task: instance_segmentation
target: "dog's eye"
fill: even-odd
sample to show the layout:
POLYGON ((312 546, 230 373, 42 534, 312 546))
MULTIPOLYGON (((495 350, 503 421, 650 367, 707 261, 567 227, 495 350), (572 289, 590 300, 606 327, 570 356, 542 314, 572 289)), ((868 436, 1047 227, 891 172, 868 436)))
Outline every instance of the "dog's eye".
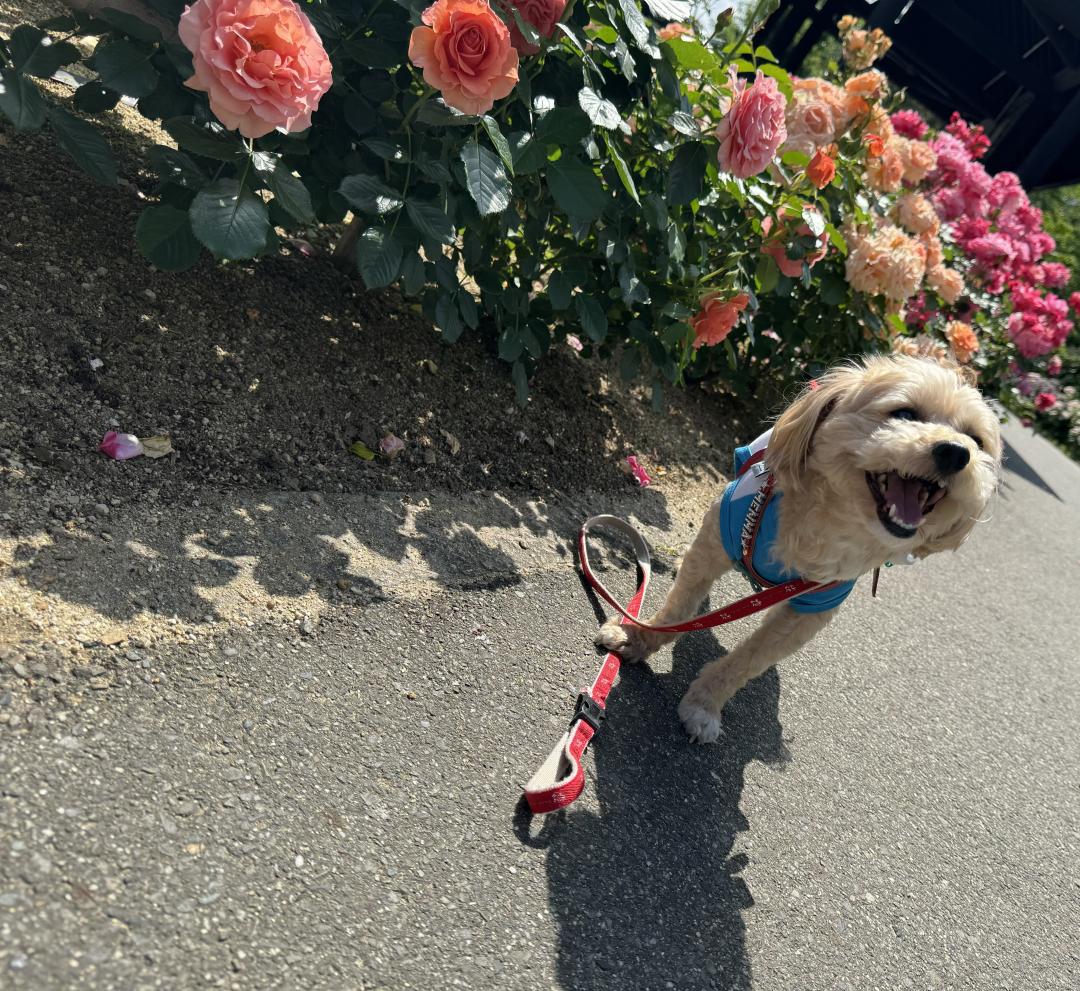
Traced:
POLYGON ((894 410, 889 414, 890 418, 912 421, 917 421, 921 418, 915 409, 908 407, 905 407, 894 410))
POLYGON ((968 432, 966 435, 973 441, 980 450, 984 449, 984 445, 981 437, 975 434, 968 432))

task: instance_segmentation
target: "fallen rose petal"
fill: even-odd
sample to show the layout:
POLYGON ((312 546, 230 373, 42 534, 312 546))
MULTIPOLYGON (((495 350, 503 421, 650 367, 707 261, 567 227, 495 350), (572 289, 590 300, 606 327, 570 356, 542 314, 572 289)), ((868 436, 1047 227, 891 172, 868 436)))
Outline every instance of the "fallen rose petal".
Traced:
POLYGON ((396 458, 405 448, 404 442, 399 438, 392 434, 388 434, 380 440, 378 447, 381 454, 390 459, 396 458))
POLYGON ((156 435, 141 440, 144 454, 148 457, 156 459, 163 457, 173 452, 170 435, 156 435))
POLYGON ((349 447, 349 451, 355 455, 366 461, 372 461, 375 457, 375 453, 358 439, 349 447))
POLYGON ((641 487, 645 487, 649 485, 651 480, 645 469, 641 466, 636 457, 631 455, 626 458, 626 464, 638 485, 641 487))
POLYGON ((309 242, 303 239, 297 238, 287 238, 286 243, 300 253, 306 257, 314 257, 317 253, 316 248, 309 242))
POLYGON ((103 360, 96 358, 92 358, 88 360, 91 371, 96 371, 100 369, 104 364, 103 360))
POLYGON ((578 336, 571 334, 566 334, 566 342, 571 348, 577 352, 581 352, 583 349, 583 344, 578 336))
POLYGON ((124 460, 140 456, 144 453, 143 445, 135 435, 110 430, 105 435, 99 447, 101 452, 116 460, 124 460))

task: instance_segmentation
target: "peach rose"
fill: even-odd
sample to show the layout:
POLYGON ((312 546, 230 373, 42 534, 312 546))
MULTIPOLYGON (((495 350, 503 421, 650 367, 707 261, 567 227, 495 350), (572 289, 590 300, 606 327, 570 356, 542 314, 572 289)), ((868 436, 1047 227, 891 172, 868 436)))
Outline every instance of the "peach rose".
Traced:
POLYGON ((925 273, 926 249, 922 244, 910 238, 892 224, 884 224, 876 231, 867 233, 851 230, 848 238, 849 252, 845 264, 845 275, 850 285, 858 291, 873 295, 883 295, 894 302, 901 303, 913 295, 921 284, 925 273))
MULTIPOLYGON (((542 38, 548 39, 554 35, 556 26, 561 19, 565 9, 567 0, 502 0, 501 5, 504 10, 516 9, 522 19, 533 27, 542 38)), ((522 55, 533 55, 539 52, 541 48, 526 41, 516 23, 511 23, 509 27, 512 46, 522 55)))
POLYGON ((939 263, 933 266, 928 266, 926 273, 926 280, 928 284, 942 299, 947 305, 952 306, 964 291, 964 283, 962 275, 954 269, 947 268, 939 263))
POLYGON ((927 257, 926 265, 928 269, 932 268, 941 264, 943 259, 943 250, 941 242, 936 232, 932 233, 927 232, 919 235, 919 240, 926 251, 927 257))
POLYGON ((912 192, 902 196, 896 201, 897 216, 902 226, 912 234, 937 233, 939 226, 939 220, 933 205, 921 194, 912 192))
POLYGON ((423 26, 413 28, 409 45, 409 57, 413 64, 422 69, 425 82, 438 90, 447 104, 467 114, 480 115, 490 110, 496 101, 508 95, 516 86, 518 79, 518 52, 512 47, 509 29, 485 0, 438 0, 422 13, 423 26))
POLYGON ((907 138, 897 137, 896 142, 903 165, 903 177, 904 181, 913 185, 920 183, 936 165, 936 155, 933 148, 926 142, 907 138))
POLYGON ((903 177, 903 162, 895 146, 895 142, 889 142, 884 145, 882 152, 879 156, 869 157, 866 164, 867 181, 872 188, 881 192, 895 192, 900 189, 903 177))
POLYGON ((721 292, 712 292, 701 299, 701 311, 690 322, 695 333, 694 348, 717 345, 723 342, 737 323, 741 313, 749 303, 748 294, 738 294, 725 301, 721 292))
POLYGON ((819 148, 808 164, 805 171, 807 176, 817 189, 821 189, 830 184, 835 176, 835 160, 828 154, 826 149, 819 148))
POLYGON ((790 219, 785 208, 781 206, 777 216, 778 223, 776 233, 770 238, 774 224, 773 217, 765 217, 761 224, 764 239, 761 251, 774 259, 782 274, 793 279, 801 276, 804 262, 811 268, 824 257, 827 251, 827 236, 825 232, 816 238, 818 247, 801 258, 788 256, 788 243, 795 237, 813 237, 813 233, 807 223, 801 223, 793 232, 784 225, 790 219))
POLYGON ((677 22, 672 22, 661 27, 657 33, 658 37, 661 41, 666 41, 687 36, 692 36, 692 30, 685 24, 677 22))
POLYGON ((745 80, 739 78, 734 85, 734 96, 727 112, 716 129, 716 135, 720 143, 718 158, 721 170, 739 178, 747 178, 761 172, 768 166, 787 135, 785 121, 786 101, 775 80, 758 71, 754 83, 748 87, 745 80))
POLYGON ((181 15, 177 29, 182 42, 192 52, 194 73, 185 83, 189 88, 208 93, 211 110, 227 128, 238 130, 245 138, 258 138, 276 129, 288 133, 306 130, 311 124, 311 117, 332 82, 331 65, 318 35, 300 6, 290 0, 196 0, 181 15))
POLYGON ((965 365, 979 349, 978 339, 972 327, 966 323, 954 320, 949 322, 944 329, 945 335, 958 362, 965 365))

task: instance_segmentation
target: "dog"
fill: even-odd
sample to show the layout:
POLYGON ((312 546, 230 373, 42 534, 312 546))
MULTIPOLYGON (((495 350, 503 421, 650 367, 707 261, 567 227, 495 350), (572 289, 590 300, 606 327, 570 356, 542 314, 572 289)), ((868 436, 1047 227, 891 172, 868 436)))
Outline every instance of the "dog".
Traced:
MULTIPOLYGON (((720 738, 722 707, 742 686, 806 644, 825 627, 858 578, 891 559, 918 558, 959 547, 981 519, 999 483, 1002 447, 998 418, 976 389, 962 381, 959 368, 922 357, 874 356, 834 368, 809 387, 779 416, 770 432, 736 454, 737 465, 754 462, 708 510, 662 608, 646 622, 654 626, 675 625, 694 616, 717 578, 737 566, 760 586, 802 579, 833 585, 770 607, 758 629, 726 656, 705 665, 679 704, 678 714, 691 739, 704 744, 720 738), (745 521, 747 505, 759 514, 756 528, 745 521), (756 494, 771 477, 772 498, 756 494), (753 529, 750 551, 739 539, 753 529)), ((628 661, 642 661, 678 635, 650 631, 615 618, 602 625, 596 643, 628 661)))

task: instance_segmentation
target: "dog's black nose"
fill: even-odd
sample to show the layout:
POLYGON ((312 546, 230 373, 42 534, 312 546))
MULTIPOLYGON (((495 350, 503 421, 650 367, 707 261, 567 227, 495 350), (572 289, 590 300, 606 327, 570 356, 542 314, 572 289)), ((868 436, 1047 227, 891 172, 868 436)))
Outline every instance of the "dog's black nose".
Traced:
POLYGON ((943 442, 935 445, 932 450, 932 454, 935 465, 939 473, 946 476, 954 474, 960 471, 969 463, 970 453, 967 447, 956 443, 948 442, 943 442))

